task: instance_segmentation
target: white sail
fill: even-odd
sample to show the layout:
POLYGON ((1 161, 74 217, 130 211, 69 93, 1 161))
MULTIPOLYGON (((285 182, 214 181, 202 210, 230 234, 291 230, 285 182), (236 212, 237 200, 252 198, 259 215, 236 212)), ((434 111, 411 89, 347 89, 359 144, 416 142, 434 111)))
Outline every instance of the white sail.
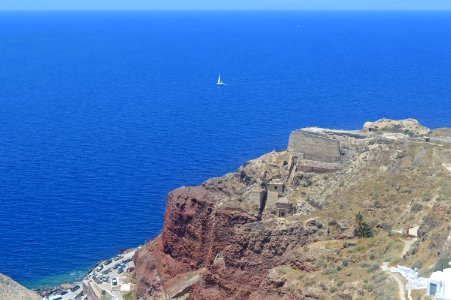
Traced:
POLYGON ((226 85, 222 82, 221 77, 219 74, 218 80, 216 84, 216 85, 221 86, 226 85))

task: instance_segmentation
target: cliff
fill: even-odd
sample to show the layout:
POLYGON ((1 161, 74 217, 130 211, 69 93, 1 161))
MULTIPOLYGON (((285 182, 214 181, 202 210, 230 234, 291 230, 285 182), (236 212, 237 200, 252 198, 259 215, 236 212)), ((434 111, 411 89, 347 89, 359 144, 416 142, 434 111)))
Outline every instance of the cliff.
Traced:
POLYGON ((306 128, 294 131, 290 136, 287 151, 272 152, 246 163, 235 172, 208 180, 198 187, 181 187, 168 194, 163 230, 157 238, 144 245, 135 255, 137 285, 133 291, 135 299, 392 299, 397 293, 396 283, 379 268, 383 263, 415 266, 423 273, 431 273, 437 266, 437 262, 451 257, 451 219, 451 133, 449 129, 430 130, 412 119, 397 121, 385 119, 366 124, 361 130, 347 131, 316 128, 306 128), (360 211, 371 228, 372 236, 364 238, 355 235, 355 216, 360 211), (405 233, 406 229, 418 227, 418 238, 405 233))
POLYGON ((0 273, 0 299, 5 300, 40 300, 41 298, 40 296, 22 286, 10 278, 0 273))

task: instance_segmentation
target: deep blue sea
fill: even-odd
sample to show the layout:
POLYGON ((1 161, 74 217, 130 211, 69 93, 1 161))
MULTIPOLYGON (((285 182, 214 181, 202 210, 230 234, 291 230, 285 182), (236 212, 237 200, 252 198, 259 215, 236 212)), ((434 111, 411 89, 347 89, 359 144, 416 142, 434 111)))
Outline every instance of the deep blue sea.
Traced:
POLYGON ((100 259, 111 257, 121 249, 142 244, 161 230, 167 192, 181 185, 196 185, 209 178, 235 170, 245 161, 275 149, 285 149, 290 130, 307 126, 331 127, 349 129, 360 128, 365 121, 381 118, 416 118, 429 127, 451 126, 451 12, 216 12, 0 12, 0 271, 30 287, 47 286, 75 278, 100 259), (228 85, 221 88, 214 86, 219 73, 228 85))

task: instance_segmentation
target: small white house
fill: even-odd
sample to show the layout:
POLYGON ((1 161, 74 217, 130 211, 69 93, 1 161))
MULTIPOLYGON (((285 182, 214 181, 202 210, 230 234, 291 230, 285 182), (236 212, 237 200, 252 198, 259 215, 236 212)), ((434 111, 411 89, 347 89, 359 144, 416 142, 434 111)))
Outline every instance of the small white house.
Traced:
POLYGON ((429 278, 418 277, 418 272, 410 268, 398 265, 397 267, 387 268, 382 267, 384 270, 401 274, 407 281, 407 287, 409 290, 416 289, 427 289, 427 295, 434 297, 435 300, 451 300, 451 268, 444 269, 443 271, 437 271, 431 274, 429 278))
POLYGON ((451 300, 451 268, 447 268, 442 271, 435 272, 430 276, 427 288, 428 290, 428 295, 433 296, 438 300, 451 300))

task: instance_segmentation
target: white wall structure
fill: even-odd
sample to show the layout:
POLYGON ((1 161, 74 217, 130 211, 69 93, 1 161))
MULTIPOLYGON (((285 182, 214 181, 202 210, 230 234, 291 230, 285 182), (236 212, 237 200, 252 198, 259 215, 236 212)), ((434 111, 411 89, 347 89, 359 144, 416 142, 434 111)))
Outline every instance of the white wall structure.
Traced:
POLYGON ((431 274, 430 278, 426 278, 418 277, 418 272, 410 268, 402 266, 396 266, 398 267, 386 268, 387 271, 401 274, 407 281, 407 287, 409 291, 413 289, 427 289, 427 294, 437 300, 451 300, 451 268, 444 269, 443 271, 438 271, 431 274))
POLYGON ((437 300, 451 300, 451 268, 447 268, 442 271, 433 272, 429 279, 428 288, 428 295, 435 296, 437 300))

